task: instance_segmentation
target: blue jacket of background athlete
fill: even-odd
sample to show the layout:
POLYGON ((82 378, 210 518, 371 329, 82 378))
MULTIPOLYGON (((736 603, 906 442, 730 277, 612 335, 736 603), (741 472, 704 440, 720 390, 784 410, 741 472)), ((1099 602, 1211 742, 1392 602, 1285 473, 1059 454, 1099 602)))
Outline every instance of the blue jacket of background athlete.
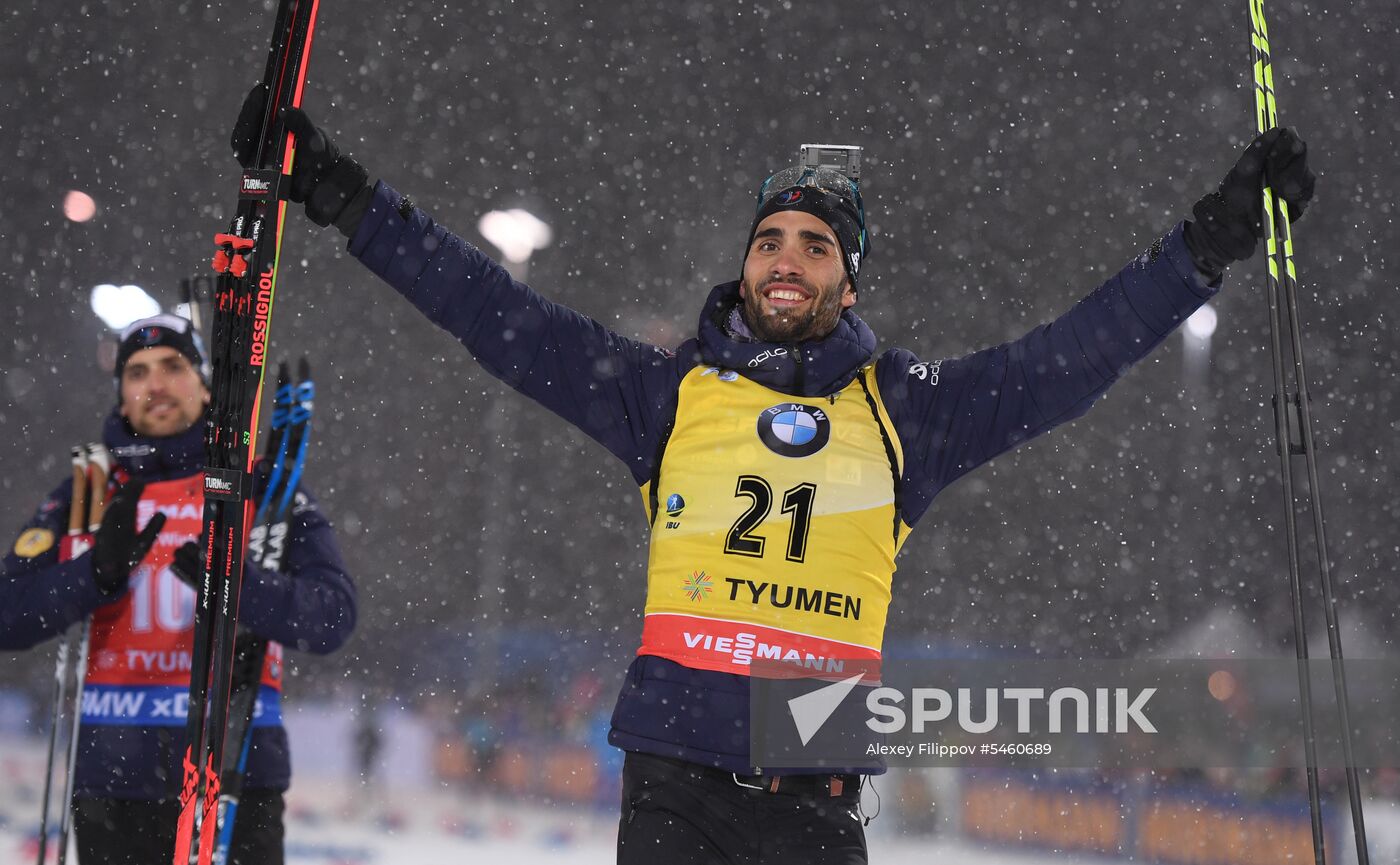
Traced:
MULTIPOLYGON (((704 306, 697 334, 673 352, 619 336, 595 321, 540 296, 470 244, 439 226, 419 208, 402 208, 402 196, 383 182, 376 184, 371 205, 349 245, 349 251, 433 321, 456 337, 489 372, 582 430, 625 463, 639 487, 651 479, 660 444, 673 416, 681 378, 698 363, 730 369, 776 391, 799 397, 822 397, 844 388, 875 356, 875 335, 849 308, 830 336, 775 354, 773 344, 732 339, 723 323, 739 299, 737 282, 715 287, 704 306)), ((888 349, 875 360, 878 385, 905 455, 899 502, 903 522, 913 527, 940 491, 975 467, 1053 427, 1082 415, 1107 388, 1221 287, 1198 274, 1178 226, 1063 315, 1015 341, 960 357, 926 364, 906 349, 888 349)), ((748 680, 732 674, 688 669, 666 659, 642 655, 630 667, 613 716, 610 742, 624 749, 675 757, 735 772, 748 772, 748 680)))
MULTIPOLYGON (((289 525, 281 573, 246 564, 239 606, 239 623, 258 635, 294 648, 325 655, 344 644, 356 621, 356 594, 329 524, 308 492, 298 487, 289 525)), ((30 559, 8 552, 0 572, 0 650, 24 650, 59 634, 113 599, 102 595, 93 578, 91 551, 60 563, 56 546, 30 559)), ((185 726, 84 726, 81 731, 75 774, 75 796, 154 800, 174 798, 181 782, 185 726)), ((187 477, 204 469, 203 423, 175 436, 156 438, 136 436, 115 411, 105 422, 103 439, 116 464, 137 480, 155 482, 187 477)), ((253 729, 245 787, 286 790, 291 777, 286 729, 277 724, 253 729)), ((72 483, 71 478, 52 492, 22 529, 47 528, 59 537, 66 532, 72 483)), ((269 477, 264 464, 254 476, 254 495, 260 495, 269 477)))

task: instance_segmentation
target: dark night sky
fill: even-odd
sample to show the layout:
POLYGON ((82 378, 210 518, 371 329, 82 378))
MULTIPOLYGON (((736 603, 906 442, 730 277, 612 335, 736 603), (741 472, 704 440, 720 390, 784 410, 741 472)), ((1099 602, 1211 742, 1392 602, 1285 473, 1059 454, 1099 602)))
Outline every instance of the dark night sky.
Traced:
MULTIPOLYGON (((490 207, 526 203, 555 227, 555 243, 533 259, 530 284, 627 335, 673 345, 689 334, 709 286, 737 276, 755 185, 810 140, 864 144, 875 249, 858 309, 882 340, 935 360, 1013 338, 1058 314, 1169 229, 1223 174, 1253 132, 1246 5, 1120 2, 804 4, 324 1, 304 107, 362 162, 474 243, 476 218, 490 207)), ((309 482, 338 526, 362 594, 361 632, 347 649, 314 669, 373 673, 411 683, 431 674, 414 650, 426 633, 477 634, 490 617, 482 576, 496 569, 503 621, 576 637, 622 664, 640 633, 646 521, 628 474, 598 447, 487 377, 462 350, 347 256, 341 238, 296 216, 286 231, 273 356, 310 355, 319 387, 309 482)), ((1221 606, 1239 607, 1280 640, 1289 626, 1260 258, 1229 273, 1208 367, 1192 376, 1181 338, 1175 336, 1082 419, 974 473, 940 498, 903 550, 890 634, 918 644, 953 640, 1048 653, 1135 653, 1221 606)), ((226 131, 262 63, 272 11, 237 12, 245 4, 93 3, 71 9, 20 0, 0 14, 0 184, 0 281, 10 309, 0 341, 0 434, 6 439, 2 532, 12 533, 64 471, 68 445, 93 438, 114 397, 94 358, 102 327, 86 303, 92 284, 136 282, 171 304, 180 278, 203 271, 235 198, 226 131), (101 207, 95 221, 68 225, 58 208, 68 188, 90 191, 101 207)), ((1271 5, 1281 117, 1308 138, 1321 179, 1317 199, 1297 233, 1303 311, 1326 505, 1344 612, 1365 609, 1374 629, 1395 634, 1400 496, 1391 469, 1400 414, 1394 388, 1397 257, 1397 10, 1392 0, 1271 5)), ((33 675, 46 653, 0 659, 0 677, 33 675)))

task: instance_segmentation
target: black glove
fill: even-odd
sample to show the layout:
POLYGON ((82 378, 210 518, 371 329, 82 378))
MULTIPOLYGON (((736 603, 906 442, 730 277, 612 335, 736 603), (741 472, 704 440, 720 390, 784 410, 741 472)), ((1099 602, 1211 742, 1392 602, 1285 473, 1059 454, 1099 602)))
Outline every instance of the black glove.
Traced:
MULTIPOLYGON (((286 127, 298 140, 287 196, 292 202, 305 204, 307 215, 316 224, 324 227, 333 223, 346 237, 351 237, 368 207, 371 194, 366 170, 352 158, 343 154, 325 132, 314 125, 307 114, 299 108, 284 107, 281 115, 286 127)), ((257 134, 266 110, 267 90, 266 85, 258 84, 246 96, 231 135, 231 144, 236 158, 244 168, 250 167, 257 147, 257 134)))
POLYGON ((188 541, 176 550, 170 569, 173 574, 184 583, 198 592, 201 583, 204 570, 204 556, 202 547, 194 541, 188 541))
POLYGON ((1215 278, 1231 263, 1252 258, 1259 239, 1264 237, 1262 189, 1267 182, 1276 197, 1288 203, 1290 223, 1300 217, 1313 196, 1316 176, 1307 166, 1307 145, 1290 128, 1276 127, 1261 134, 1249 144, 1217 190, 1200 199, 1193 208, 1194 223, 1187 222, 1185 240, 1198 270, 1215 278))
POLYGON ((144 487, 141 482, 129 482, 116 491, 107 507, 93 545, 93 566, 95 582, 103 593, 110 596, 119 594, 125 591, 131 572, 149 552, 166 520, 165 515, 158 512, 154 514, 140 533, 136 533, 137 506, 144 487))

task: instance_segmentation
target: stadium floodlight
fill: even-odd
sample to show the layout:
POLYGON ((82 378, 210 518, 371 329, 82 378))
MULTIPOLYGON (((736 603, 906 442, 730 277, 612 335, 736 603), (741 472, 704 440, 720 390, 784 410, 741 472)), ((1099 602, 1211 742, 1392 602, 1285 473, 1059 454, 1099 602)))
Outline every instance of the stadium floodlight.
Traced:
POLYGON ((1185 322, 1186 333, 1198 340, 1207 342, 1216 330, 1218 317, 1212 306, 1206 304, 1197 309, 1185 322))
POLYGON ((126 285, 102 284, 92 288, 90 300, 93 311, 111 330, 119 332, 132 322, 161 313, 160 304, 138 285, 126 285))
POLYGON ((494 210, 486 213, 479 219, 478 228, 484 238, 499 249, 508 263, 525 264, 534 252, 549 245, 552 240, 552 231, 549 225, 533 214, 521 208, 513 208, 506 210, 494 210))

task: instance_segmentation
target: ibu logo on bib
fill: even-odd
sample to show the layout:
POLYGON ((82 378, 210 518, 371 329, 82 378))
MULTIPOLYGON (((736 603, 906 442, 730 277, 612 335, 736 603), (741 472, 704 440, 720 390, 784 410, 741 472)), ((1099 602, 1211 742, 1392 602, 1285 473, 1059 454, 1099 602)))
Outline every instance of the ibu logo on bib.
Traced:
POLYGON ((830 436, 830 419, 821 409, 797 403, 784 403, 765 409, 759 416, 757 430, 760 440, 772 451, 785 457, 805 457, 817 453, 827 444, 830 436))

